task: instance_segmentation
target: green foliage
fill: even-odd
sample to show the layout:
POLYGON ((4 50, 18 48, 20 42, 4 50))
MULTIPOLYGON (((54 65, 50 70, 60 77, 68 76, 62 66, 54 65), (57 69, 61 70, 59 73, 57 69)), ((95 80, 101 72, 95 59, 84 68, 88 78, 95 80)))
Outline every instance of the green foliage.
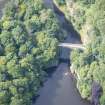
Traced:
POLYGON ((94 38, 90 44, 89 44, 87 48, 84 52, 80 52, 78 51, 72 52, 72 56, 70 56, 74 59, 71 59, 73 64, 75 65, 74 69, 76 69, 77 79, 77 86, 80 92, 82 97, 85 98, 90 99, 91 95, 91 87, 92 79, 93 79, 98 82, 99 82, 103 89, 103 94, 101 99, 100 100, 101 104, 104 105, 104 98, 102 97, 105 97, 104 91, 105 92, 104 88, 105 76, 105 57, 104 44, 103 44, 105 39, 103 37, 103 39, 99 37, 99 38, 96 37, 95 41, 94 38), (93 78, 90 76, 93 75, 93 78))
POLYGON ((95 0, 76 0, 76 1, 81 3, 85 5, 94 4, 95 2, 95 0))
POLYGON ((59 4, 57 5, 65 5, 66 3, 66 1, 64 0, 57 0, 55 1, 59 4))
MULTIPOLYGON (((103 93, 101 97, 100 98, 100 103, 101 105, 105 105, 105 0, 96 0, 94 5, 92 5, 89 9, 84 12, 86 12, 85 19, 86 23, 90 23, 92 25, 94 33, 93 31, 91 34, 91 36, 89 36, 91 40, 86 46, 86 50, 82 52, 77 51, 73 51, 72 54, 72 62, 75 66, 76 72, 78 78, 77 79, 77 86, 80 92, 82 97, 85 98, 90 99, 91 95, 91 88, 90 90, 92 83, 91 85, 92 79, 93 79, 98 82, 102 86, 103 90, 103 93), (93 78, 90 76, 93 75, 93 78)), ((76 0, 78 1, 83 3, 83 1, 81 0, 76 0)), ((86 4, 87 5, 86 3, 84 6, 84 8, 86 4)))
POLYGON ((60 28, 58 20, 57 20, 55 15, 52 10, 48 9, 44 6, 43 0, 11 0, 5 7, 3 11, 3 15, 1 20, 0 23, 0 105, 32 105, 32 100, 37 94, 39 88, 40 88, 41 84, 44 80, 46 73, 45 69, 49 66, 49 62, 58 61, 57 54, 57 48, 58 42, 64 38, 60 31, 60 28))

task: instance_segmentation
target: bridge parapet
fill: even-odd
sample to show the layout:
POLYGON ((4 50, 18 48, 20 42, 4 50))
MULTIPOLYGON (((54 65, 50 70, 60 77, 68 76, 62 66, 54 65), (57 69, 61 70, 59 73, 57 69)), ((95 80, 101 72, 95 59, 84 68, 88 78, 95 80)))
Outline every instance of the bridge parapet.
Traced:
POLYGON ((61 43, 57 46, 62 47, 63 47, 71 49, 75 48, 78 49, 85 50, 85 46, 84 48, 83 44, 78 44, 66 43, 61 43))

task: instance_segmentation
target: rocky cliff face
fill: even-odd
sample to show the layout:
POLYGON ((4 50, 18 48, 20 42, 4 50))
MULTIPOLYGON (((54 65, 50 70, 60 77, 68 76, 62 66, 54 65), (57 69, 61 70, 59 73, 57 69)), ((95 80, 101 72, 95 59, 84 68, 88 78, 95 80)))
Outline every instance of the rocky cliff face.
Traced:
POLYGON ((87 12, 91 6, 86 7, 81 4, 82 3, 77 2, 74 0, 65 0, 66 4, 65 3, 62 7, 62 5, 58 5, 56 1, 57 0, 54 0, 54 2, 61 11, 64 12, 65 15, 70 22, 72 22, 73 25, 76 30, 77 30, 81 37, 81 39, 84 45, 88 44, 91 40, 90 40, 91 38, 90 37, 94 34, 94 30, 91 24, 91 23, 88 22, 86 17, 87 13, 87 12))
POLYGON ((70 21, 72 21, 72 23, 81 36, 81 41, 82 39, 83 44, 87 44, 90 40, 89 36, 92 32, 92 28, 91 24, 87 23, 89 22, 86 22, 85 18, 86 12, 87 11, 80 6, 82 5, 80 5, 73 0, 69 1, 70 0, 66 0, 66 5, 68 13, 67 15, 69 16, 70 21))

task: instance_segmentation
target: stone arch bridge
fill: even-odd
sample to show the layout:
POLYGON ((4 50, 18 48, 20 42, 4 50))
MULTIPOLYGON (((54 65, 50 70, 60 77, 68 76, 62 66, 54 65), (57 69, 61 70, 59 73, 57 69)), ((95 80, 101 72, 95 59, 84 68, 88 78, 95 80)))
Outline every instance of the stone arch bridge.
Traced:
POLYGON ((77 49, 84 50, 86 48, 82 45, 84 44, 78 44, 66 43, 61 43, 57 46, 62 47, 72 49, 77 49))
POLYGON ((84 48, 83 44, 79 44, 67 43, 59 43, 58 48, 59 46, 59 59, 65 62, 66 60, 67 62, 70 61, 70 54, 72 49, 79 49, 83 51, 85 50, 85 46, 84 48))

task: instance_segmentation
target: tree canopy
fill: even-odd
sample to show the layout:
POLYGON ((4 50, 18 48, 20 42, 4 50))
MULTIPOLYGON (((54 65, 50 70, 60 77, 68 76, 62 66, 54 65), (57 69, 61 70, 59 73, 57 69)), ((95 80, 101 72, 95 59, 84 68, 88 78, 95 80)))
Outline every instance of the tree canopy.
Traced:
POLYGON ((44 78, 46 74, 45 68, 47 68, 49 62, 54 62, 58 60, 57 53, 58 52, 57 48, 58 42, 62 40, 63 39, 63 35, 60 29, 60 25, 58 20, 57 20, 56 16, 51 9, 46 8, 44 5, 43 0, 10 0, 6 5, 4 9, 3 10, 3 15, 1 20, 0 21, 0 105, 30 105, 32 104, 32 100, 37 94, 39 88, 40 88, 41 84, 44 80, 44 78))
POLYGON ((91 6, 86 12, 86 18, 85 16, 86 22, 84 24, 88 23, 91 24, 92 28, 93 31, 91 32, 88 31, 88 33, 91 33, 91 35, 89 35, 89 37, 91 41, 87 44, 85 45, 86 49, 86 50, 82 52, 80 51, 73 51, 71 57, 72 62, 77 75, 77 86, 83 98, 86 98, 90 100, 91 96, 92 79, 97 82, 102 86, 103 92, 102 96, 100 98, 100 105, 105 105, 105 23, 105 17, 104 13, 105 9, 105 0, 96 0, 94 5, 91 6), (93 78, 90 77, 93 76, 93 78))
MULTIPOLYGON (((105 0, 65 0, 66 3, 64 5, 66 9, 62 9, 68 20, 73 23, 73 25, 76 30, 80 35, 85 48, 87 49, 83 51, 78 50, 74 50, 70 56, 72 64, 73 72, 75 72, 77 80, 77 87, 82 97, 86 99, 90 100, 92 96, 92 80, 97 81, 95 82, 99 83, 103 90, 103 94, 101 94, 100 101, 100 105, 105 105, 105 0), (93 79, 92 77, 93 75, 93 79)), ((58 3, 60 2, 55 2, 59 4, 58 6, 62 6, 58 3)), ((58 1, 62 2, 62 0, 55 0, 58 1)))

